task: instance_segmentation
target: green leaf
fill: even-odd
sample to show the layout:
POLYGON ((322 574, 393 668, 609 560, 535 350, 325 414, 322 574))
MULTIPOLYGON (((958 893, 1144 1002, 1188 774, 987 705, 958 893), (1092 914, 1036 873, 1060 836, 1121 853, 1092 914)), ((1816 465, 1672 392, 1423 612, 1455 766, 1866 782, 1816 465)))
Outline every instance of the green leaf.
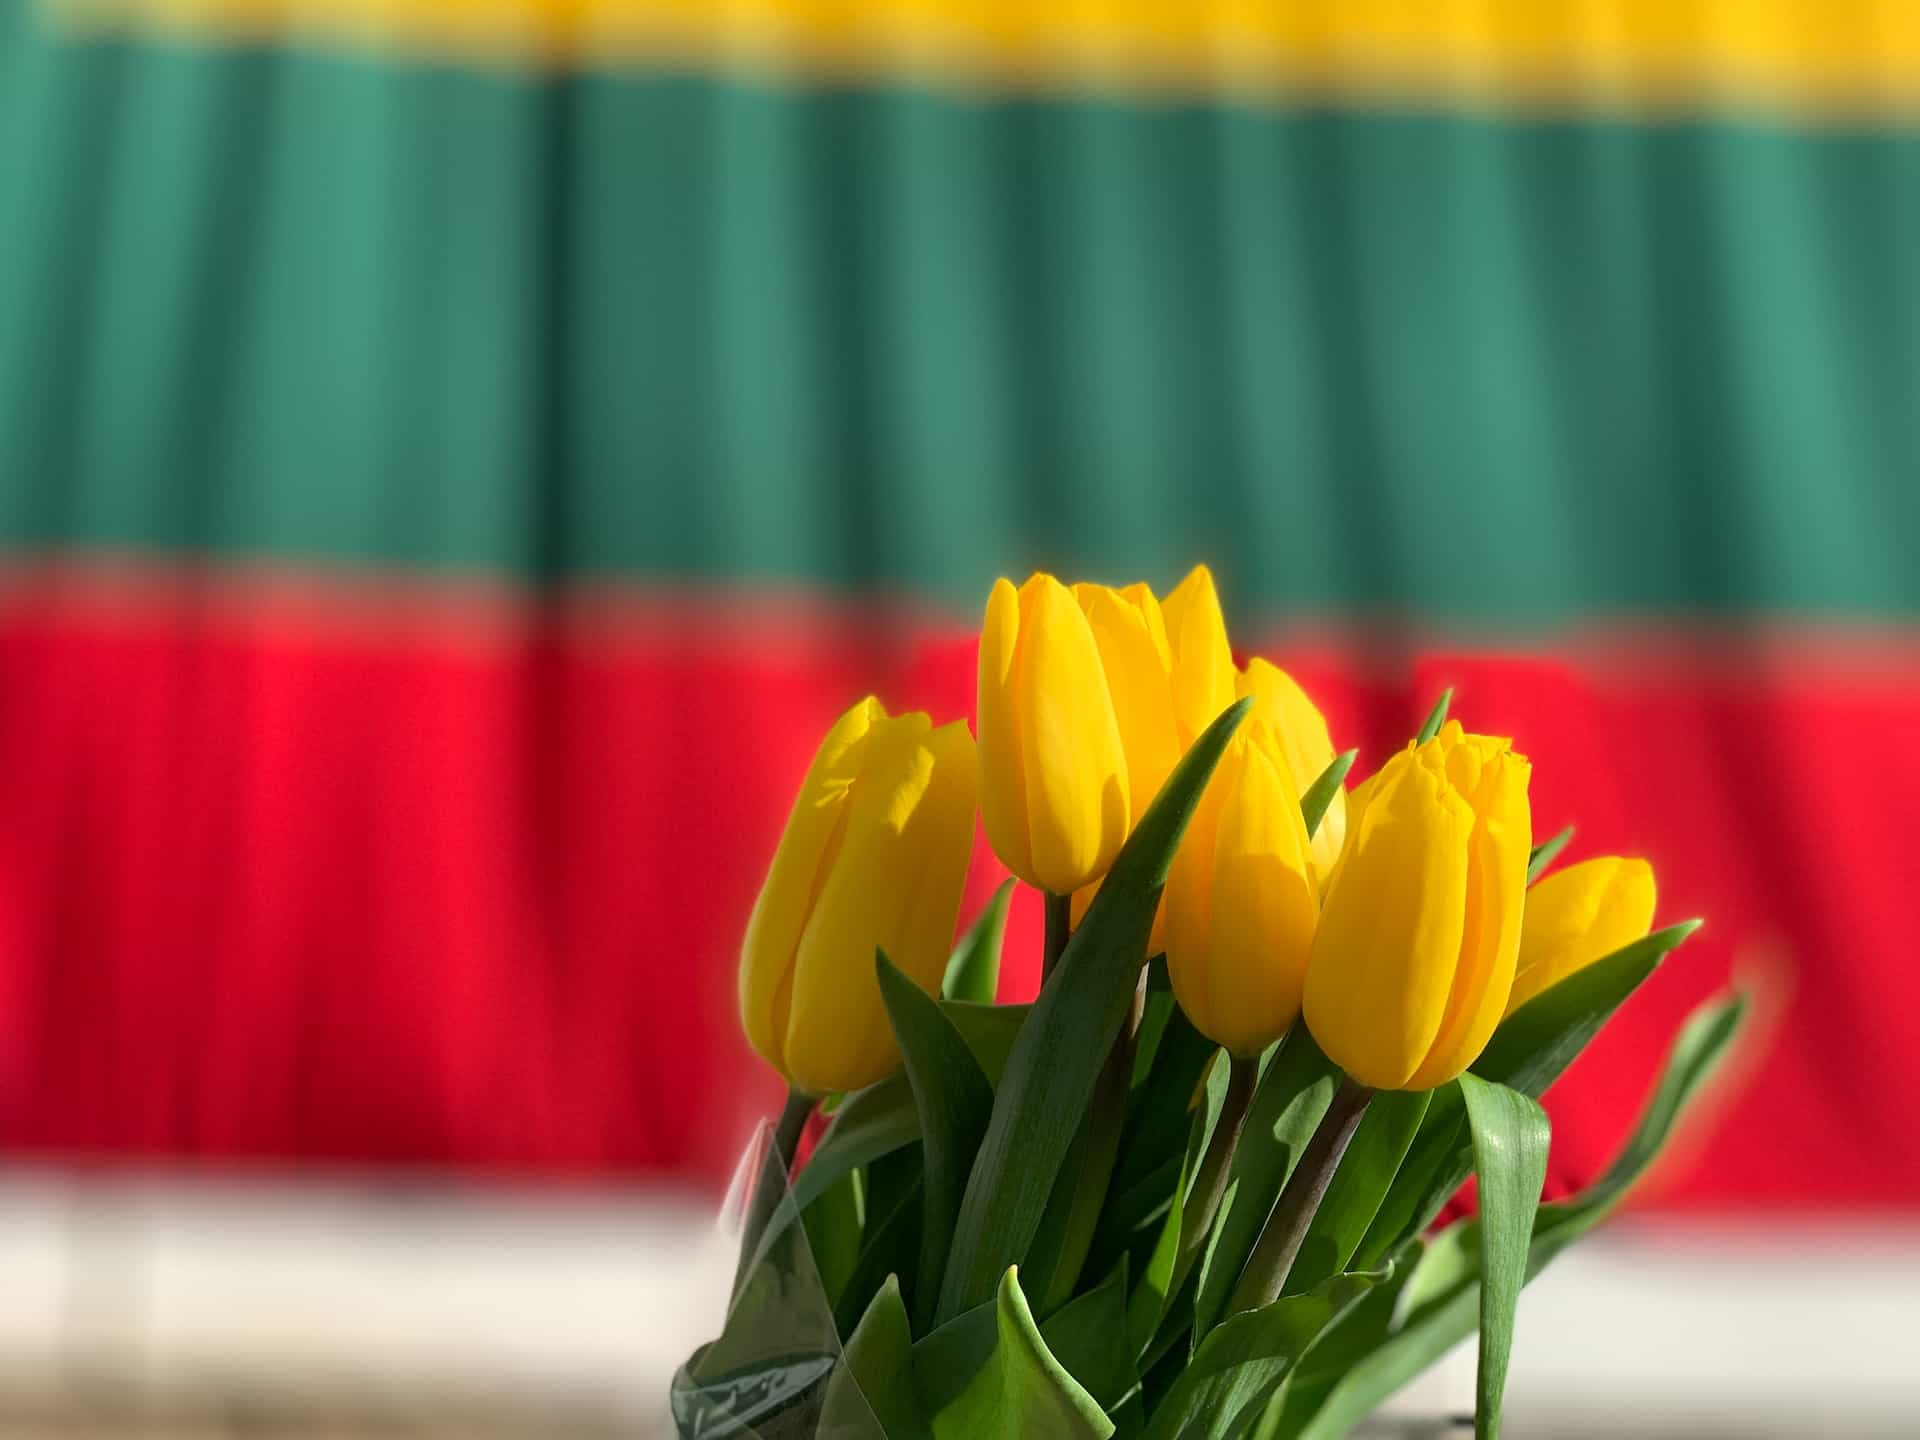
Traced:
POLYGON ((823 1290, 829 1304, 836 1303, 855 1269, 860 1252, 865 1219, 865 1199, 861 1173, 857 1170, 844 1176, 801 1214, 823 1290))
POLYGON ((1293 1025, 1261 1077, 1229 1169, 1229 1181, 1200 1270, 1194 1305, 1193 1332, 1196 1342, 1204 1337, 1220 1316, 1283 1187, 1327 1109, 1341 1074, 1314 1042, 1304 1023, 1293 1025))
POLYGON ((1301 805, 1306 831, 1310 838, 1316 834, 1319 825, 1334 797, 1339 791, 1357 756, 1357 750, 1351 749, 1336 756, 1302 796, 1301 805))
POLYGON ((834 1310, 836 1327, 842 1335, 848 1333, 862 1317, 883 1282, 892 1277, 898 1290, 898 1275, 915 1275, 921 1252, 920 1241, 923 1210, 922 1179, 917 1173, 883 1214, 875 1209, 870 1185, 868 1223, 857 1262, 840 1293, 834 1310))
POLYGON ((875 960, 880 992, 904 1060, 906 1073, 917 1104, 924 1150, 922 1249, 915 1285, 915 1318, 923 1328, 929 1323, 945 1267, 954 1218, 958 1215, 968 1176, 993 1107, 994 1090, 955 1026, 937 1003, 881 953, 875 960))
POLYGON ((1301 1293, 1347 1269, 1392 1184, 1429 1108, 1432 1092, 1380 1092, 1374 1096, 1314 1216, 1281 1292, 1285 1295, 1301 1293))
POLYGON ((957 1029, 991 1084, 997 1087, 1018 1034, 1032 1008, 1030 1004, 1008 1005, 991 1005, 941 999, 938 1006, 957 1029))
POLYGON ((1537 1098, 1545 1093, 1627 997, 1657 969, 1664 957, 1698 929, 1702 922, 1692 919, 1654 932, 1579 970, 1538 995, 1504 1019, 1471 1069, 1473 1073, 1537 1098))
POLYGON ((991 1296, 1008 1268, 1031 1245, 1078 1122, 1092 1098, 1101 1069, 1127 1017, 1146 954, 1146 942, 1172 858, 1202 791, 1251 700, 1243 699, 1228 709, 1194 742, 1124 846, 1021 1029, 1001 1080, 990 1123, 963 1200, 936 1316, 947 1320, 991 1296))
POLYGON ((1043 1315, 1050 1315, 1071 1298, 1091 1249, 1102 1208, 1109 1191, 1124 1116, 1130 1055, 1121 1037, 1100 1076, 1089 1108, 1074 1136, 1026 1259, 1043 1315))
MULTIPOLYGON (((1300 1440, 1337 1440, 1388 1396, 1474 1332, 1479 1301, 1478 1221, 1463 1221, 1438 1236, 1408 1273, 1390 1322, 1379 1327, 1376 1344, 1355 1348, 1309 1421, 1281 1431, 1300 1440)), ((1600 1180, 1573 1198, 1540 1206, 1534 1219, 1526 1273, 1530 1281, 1562 1251, 1616 1209, 1665 1144, 1730 1051, 1744 1015, 1745 998, 1734 995, 1709 1002, 1694 1012, 1673 1044, 1654 1095, 1624 1148, 1600 1180)))
POLYGON ((863 1440, 895 1440, 922 1435, 926 1431, 912 1383, 910 1326, 896 1277, 888 1275, 849 1337, 840 1361, 828 1381, 817 1434, 863 1440))
MULTIPOLYGON (((1107 1440, 1115 1428, 1096 1399, 1054 1358, 1035 1323, 1013 1267, 1009 1267, 999 1286, 992 1306, 995 1323, 991 1353, 952 1398, 931 1416, 934 1440, 980 1440, 984 1437, 1026 1435, 1058 1437, 1062 1440, 1107 1440)), ((915 1367, 923 1372, 929 1362, 923 1357, 915 1367)))
POLYGON ((1039 1327, 1048 1349, 1110 1415, 1139 1383, 1130 1348, 1115 1341, 1125 1333, 1127 1314, 1128 1268, 1124 1258, 1099 1285, 1079 1295, 1039 1327))
POLYGON ((1149 982, 1144 989, 1140 1022, 1136 1029, 1134 1063, 1130 1081, 1131 1088, 1137 1091, 1146 1083, 1158 1058, 1160 1041, 1177 1006, 1169 989, 1156 989, 1150 981, 1155 968, 1164 969, 1164 956, 1149 960, 1149 982))
POLYGON ((1368 1268, 1377 1265, 1403 1242, 1421 1232, 1463 1182, 1470 1167, 1463 1101, 1458 1086, 1448 1085, 1429 1093, 1429 1106, 1402 1164, 1350 1263, 1368 1268))
POLYGON ((1304 1294, 1285 1297, 1257 1310, 1239 1312, 1210 1331, 1152 1414, 1146 1433, 1148 1440, 1220 1440, 1243 1433, 1250 1419, 1263 1409, 1294 1363, 1347 1307, 1386 1277, 1386 1272, 1340 1275, 1304 1294))
POLYGON ((1574 834, 1574 827, 1569 825, 1551 837, 1532 848, 1526 879, 1528 885, 1533 884, 1569 843, 1574 834))
POLYGON ((1230 1065, 1215 1062, 1208 1074, 1204 1102, 1192 1116, 1180 1173, 1162 1221, 1159 1236, 1128 1304, 1126 1334, 1130 1352, 1144 1353, 1158 1330, 1174 1283, 1174 1272, 1190 1220, 1185 1207, 1203 1157, 1223 1111, 1230 1080, 1230 1065))
POLYGON ((1128 1184, 1159 1169, 1169 1157, 1178 1156, 1186 1146, 1196 1090, 1218 1050, 1217 1044, 1200 1033, 1177 1006, 1166 1022, 1151 1072, 1139 1088, 1136 1106, 1123 1133, 1121 1162, 1116 1167, 1116 1184, 1128 1184))
POLYGON ((1502 1405, 1519 1293, 1525 1281, 1534 1216, 1546 1175, 1551 1126, 1543 1109, 1530 1097, 1467 1073, 1458 1078, 1468 1117, 1479 1181, 1481 1280, 1475 1426, 1477 1440, 1496 1440, 1500 1430, 1502 1405))
POLYGON ((1010 896, 1014 882, 1010 878, 999 886, 978 917, 963 935, 948 962, 941 988, 942 998, 991 1005, 995 999, 1010 896))
POLYGON ((1452 687, 1447 687, 1441 693, 1416 737, 1415 744, 1423 744, 1433 739, 1446 721, 1453 693, 1452 687))

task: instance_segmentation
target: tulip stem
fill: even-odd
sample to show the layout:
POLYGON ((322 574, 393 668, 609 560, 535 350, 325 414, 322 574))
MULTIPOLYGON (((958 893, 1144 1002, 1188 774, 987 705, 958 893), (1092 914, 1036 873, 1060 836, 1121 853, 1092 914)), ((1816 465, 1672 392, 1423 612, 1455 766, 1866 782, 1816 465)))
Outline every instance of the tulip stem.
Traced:
POLYGON ((1042 984, 1050 976, 1067 946, 1071 932, 1071 895, 1046 892, 1044 896, 1044 913, 1045 919, 1042 973, 1042 984))
POLYGON ((1232 1158, 1258 1081, 1258 1057, 1232 1056, 1227 1088, 1218 1120, 1185 1201, 1181 1221, 1181 1234, 1175 1265, 1166 1292, 1169 1297, 1177 1295, 1204 1247, 1226 1187, 1232 1158))
POLYGON ((734 1291, 739 1293, 758 1254, 766 1228, 776 1209, 789 1192, 795 1155, 806 1124, 813 1112, 816 1098, 790 1087, 779 1119, 775 1124, 769 1150, 753 1183, 742 1238, 734 1291), (772 1166, 777 1158, 778 1172, 772 1166))
POLYGON ((1301 1158, 1286 1183, 1254 1249, 1227 1308, 1227 1314, 1262 1308, 1279 1298, 1316 1212, 1374 1092, 1348 1078, 1341 1084, 1301 1158))

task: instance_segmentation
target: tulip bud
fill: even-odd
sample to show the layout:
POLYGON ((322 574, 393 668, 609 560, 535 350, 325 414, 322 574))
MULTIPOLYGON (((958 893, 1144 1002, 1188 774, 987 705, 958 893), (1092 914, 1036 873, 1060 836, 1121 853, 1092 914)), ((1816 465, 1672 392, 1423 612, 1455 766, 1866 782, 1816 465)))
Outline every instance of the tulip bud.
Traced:
POLYGON ((900 1058, 876 980, 875 948, 931 994, 940 983, 952 939, 971 853, 977 784, 974 745, 963 721, 934 729, 925 713, 889 717, 876 699, 856 703, 829 731, 805 777, 749 922, 742 945, 739 990, 743 1026, 753 1047, 796 1088, 811 1095, 860 1088, 888 1075, 900 1058))
POLYGON ((1320 904, 1295 782, 1277 729, 1256 714, 1245 722, 1216 769, 1171 866, 1165 894, 1168 969, 1176 999, 1196 1029, 1237 1056, 1253 1057, 1287 1030, 1297 1016, 1320 904))
POLYGON ((1505 1011, 1517 960, 1531 833, 1527 789, 1531 766, 1502 739, 1466 734, 1450 721, 1434 739, 1399 753, 1353 796, 1347 840, 1329 887, 1306 976, 1303 1010, 1309 1029, 1323 1050, 1357 1082, 1375 1089, 1421 1090, 1459 1076, 1477 1057, 1505 1011))
POLYGON ((1174 700, 1183 750, 1236 699, 1236 674, 1218 594, 1209 568, 1196 566, 1162 602, 1172 661, 1174 700))
MULTIPOLYGON (((1237 696, 1255 696, 1254 718, 1264 718, 1274 727, 1302 797, 1337 756, 1325 718, 1297 682, 1284 671, 1262 659, 1254 657, 1236 681, 1237 696)), ((1348 822, 1347 793, 1337 788, 1311 840, 1311 857, 1316 878, 1324 886, 1342 849, 1348 822)))
POLYGON ((1656 888, 1652 867, 1643 859, 1608 856, 1588 860, 1546 876, 1527 893, 1515 979, 1506 1009, 1508 1013, 1586 966, 1649 933, 1656 902, 1656 888))
POLYGON ((993 850, 1017 877, 1050 893, 1066 895, 1106 873, 1128 833, 1131 818, 1129 770, 1116 707, 1092 625, 1072 594, 1051 575, 1036 574, 1017 590, 1004 579, 995 584, 987 606, 979 653, 978 720, 982 815, 993 850))

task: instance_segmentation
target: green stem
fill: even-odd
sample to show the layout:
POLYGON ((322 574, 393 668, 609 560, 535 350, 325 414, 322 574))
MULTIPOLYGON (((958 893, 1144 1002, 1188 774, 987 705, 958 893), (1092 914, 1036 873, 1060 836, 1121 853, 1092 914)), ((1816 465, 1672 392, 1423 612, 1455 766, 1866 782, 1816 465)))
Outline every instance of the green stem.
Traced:
POLYGON ((1047 891, 1044 895, 1045 924, 1042 975, 1042 984, 1051 975, 1067 945, 1071 934, 1071 895, 1055 894, 1047 891))
POLYGON ((768 1223, 789 1190, 794 1159, 804 1128, 814 1109, 815 1098, 790 1087, 780 1116, 775 1125, 770 1148, 753 1183, 733 1292, 738 1294, 756 1257, 768 1223), (778 1170, 773 1169, 777 1158, 778 1170))
POLYGON ((1278 1298, 1320 1204, 1372 1096, 1371 1091, 1346 1078, 1334 1096, 1313 1137, 1283 1189, 1227 1307, 1227 1314, 1262 1308, 1278 1298))
POLYGON ((1179 1247, 1166 1295, 1176 1296, 1200 1256, 1227 1185, 1231 1160, 1258 1081, 1258 1056, 1244 1058, 1236 1056, 1231 1059, 1227 1089, 1221 1111, 1183 1207, 1179 1247))

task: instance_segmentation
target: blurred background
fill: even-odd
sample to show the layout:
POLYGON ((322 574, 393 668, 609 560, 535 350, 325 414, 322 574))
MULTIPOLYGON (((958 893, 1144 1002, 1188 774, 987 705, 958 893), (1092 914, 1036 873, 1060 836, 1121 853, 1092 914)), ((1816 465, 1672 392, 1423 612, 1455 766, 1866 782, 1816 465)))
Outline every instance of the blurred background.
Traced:
MULTIPOLYGON (((1535 830, 1579 825, 1569 858, 1625 850, 1655 861, 1662 918, 1710 921, 1555 1091, 1554 1187, 1594 1174, 1628 1128, 1677 1020, 1736 972, 1758 991, 1761 1021, 1716 1116, 1605 1237, 1562 1262, 1524 1300, 1508 1427, 1518 1435, 1911 1435, 1920 1396, 1910 1300, 1920 1273, 1912 831, 1920 802, 1920 13, 1894 0, 1541 0, 1019 4, 990 0, 0 0, 0 1436, 651 1436, 672 1366, 715 1327, 729 1262, 711 1221, 735 1157, 779 1090, 736 1031, 734 945, 797 780, 824 726, 857 695, 970 716, 974 629, 991 579, 1032 569, 1167 587, 1199 560, 1215 567, 1238 646, 1291 667, 1369 769, 1406 738, 1443 684, 1472 728, 1513 735, 1535 763, 1535 830)), ((1414 1402, 1431 1413, 1470 1399, 1471 1356, 1454 1356, 1414 1402)), ((1020 899, 1008 991, 1032 988, 1038 907, 1020 899)), ((981 847, 968 914, 1002 873, 981 847)))

